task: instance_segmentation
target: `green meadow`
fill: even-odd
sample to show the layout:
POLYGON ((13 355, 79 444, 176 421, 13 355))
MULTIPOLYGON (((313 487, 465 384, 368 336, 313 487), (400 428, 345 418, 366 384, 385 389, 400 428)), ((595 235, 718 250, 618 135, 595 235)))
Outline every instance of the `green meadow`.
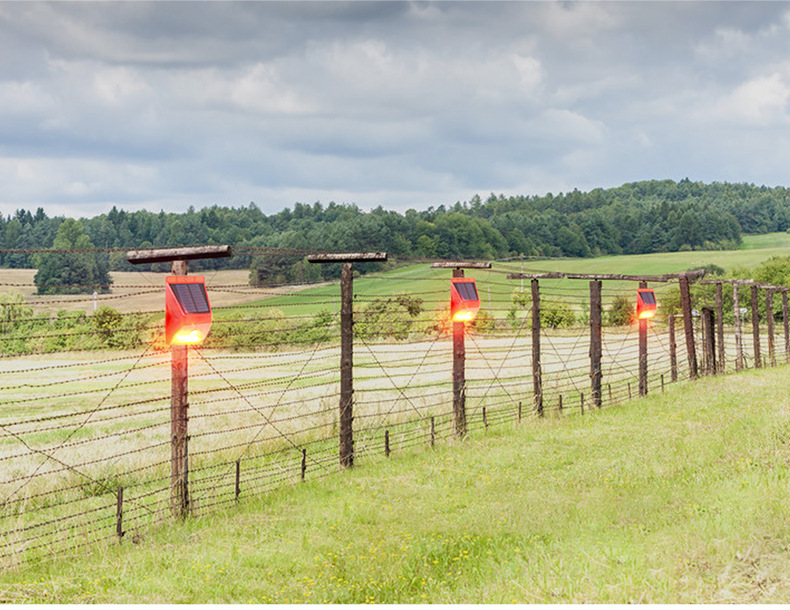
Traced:
MULTIPOLYGON (((748 235, 744 237, 742 248, 738 250, 676 252, 574 259, 527 260, 522 263, 518 261, 494 262, 491 271, 481 270, 467 271, 466 275, 477 280, 483 309, 489 307, 494 317, 503 317, 511 303, 510 297, 513 290, 522 287, 521 281, 507 279, 508 273, 551 271, 585 273, 652 275, 675 273, 710 264, 718 265, 730 273, 737 268, 752 268, 771 257, 790 255, 790 233, 772 233, 763 235, 748 235)), ((354 291, 359 303, 404 292, 423 298, 427 309, 432 309, 447 301, 449 269, 433 269, 427 264, 405 266, 391 271, 355 278, 354 291)), ((282 310, 286 316, 300 316, 313 315, 319 310, 323 309, 332 313, 339 307, 339 289, 335 283, 306 289, 291 294, 267 298, 253 304, 282 310)), ((558 293, 578 291, 586 294, 586 283, 576 280, 541 280, 541 286, 558 293)), ((608 284, 617 288, 633 288, 633 283, 616 282, 608 284)))
POLYGON ((243 497, 234 509, 151 529, 139 538, 99 547, 87 553, 0 574, 0 601, 52 603, 790 603, 790 512, 787 508, 790 417, 785 388, 790 384, 790 366, 671 385, 666 392, 580 416, 526 420, 478 431, 466 439, 372 459, 348 472, 295 485, 260 497, 243 497))

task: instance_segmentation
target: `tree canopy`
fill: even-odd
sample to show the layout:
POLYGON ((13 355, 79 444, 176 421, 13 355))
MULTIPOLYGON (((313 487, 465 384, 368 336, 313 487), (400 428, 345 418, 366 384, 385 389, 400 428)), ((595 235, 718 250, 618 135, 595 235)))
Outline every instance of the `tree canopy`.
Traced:
POLYGON ((87 251, 95 248, 93 244, 84 232, 81 222, 73 219, 66 219, 59 226, 52 247, 56 250, 80 250, 84 252, 58 252, 39 254, 37 262, 38 271, 34 278, 38 294, 77 293, 99 291, 103 292, 108 290, 112 282, 106 265, 101 255, 87 251))
MULTIPOLYGON (((198 211, 192 208, 183 213, 127 212, 114 206, 109 212, 89 219, 71 220, 70 234, 78 221, 90 243, 104 249, 126 249, 207 244, 290 249, 293 253, 267 262, 257 262, 252 277, 258 282, 305 281, 339 275, 339 265, 307 266, 299 250, 359 251, 384 250, 394 257, 495 259, 518 256, 592 256, 738 247, 742 233, 761 233, 787 230, 790 225, 790 192, 787 188, 724 183, 705 184, 684 179, 635 182, 614 188, 532 196, 490 195, 485 201, 476 195, 468 201, 400 213, 378 207, 366 213, 353 204, 299 203, 267 216, 253 203, 239 207, 212 206, 198 211)), ((40 263, 24 250, 53 247, 61 226, 69 220, 62 217, 49 218, 40 208, 34 213, 19 209, 14 215, 0 218, 0 249, 18 251, 1 253, 0 265, 11 267, 33 267, 40 263)), ((250 268, 254 257, 247 255, 225 259, 197 261, 191 267, 197 270, 223 267, 250 268)), ((121 250, 96 259, 112 270, 130 269, 121 250)), ((83 281, 91 275, 87 269, 82 269, 83 281)))

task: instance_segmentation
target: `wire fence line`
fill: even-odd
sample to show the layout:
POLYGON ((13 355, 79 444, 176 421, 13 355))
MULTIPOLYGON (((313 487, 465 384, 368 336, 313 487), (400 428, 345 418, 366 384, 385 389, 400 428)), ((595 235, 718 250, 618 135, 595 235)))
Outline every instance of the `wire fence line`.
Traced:
MULTIPOLYGON (((0 364, 0 567, 7 569, 115 540, 127 540, 174 519, 171 466, 171 355, 151 333, 161 328, 161 321, 138 329, 148 339, 125 351, 70 348, 50 353, 6 352, 0 364)), ((790 347, 769 336, 766 315, 749 338, 744 321, 739 339, 730 318, 741 314, 720 307, 717 320, 728 320, 722 342, 712 346, 700 320, 659 315, 646 326, 646 354, 641 353, 638 325, 602 325, 600 390, 593 388, 591 292, 586 281, 566 279, 538 280, 540 304, 512 298, 520 283, 506 278, 501 267, 477 274, 482 314, 466 336, 465 373, 465 417, 467 433, 547 415, 581 415, 592 407, 613 405, 646 392, 661 391, 671 381, 695 378, 684 334, 690 332, 702 374, 787 362, 790 347), (560 302, 573 316, 560 323, 539 316, 560 302), (712 351, 723 354, 723 367, 709 363, 712 351), (533 355, 533 336, 537 327, 541 351, 533 355), (539 364, 540 397, 536 395, 535 361, 539 364)), ((235 349, 223 344, 192 348, 189 362, 188 513, 199 515, 285 485, 342 472, 338 457, 340 382, 339 312, 326 311, 309 335, 282 334, 285 329, 312 325, 317 312, 335 300, 322 295, 293 293, 284 288, 281 292, 314 313, 277 316, 264 332, 283 337, 277 344, 248 329, 272 312, 265 302, 238 306, 243 317, 232 319, 234 308, 215 310, 215 330, 231 325, 234 333, 262 339, 235 349)), ((356 464, 456 438, 452 336, 446 331, 449 275, 437 277, 426 265, 423 275, 396 278, 381 276, 381 290, 355 295, 353 450, 356 464), (402 292, 421 302, 425 324, 405 309, 377 307, 402 292)), ((633 282, 603 281, 602 308, 606 313, 618 297, 635 298, 633 282)), ((672 301, 679 287, 675 282, 653 284, 659 303, 672 301)), ((704 294, 693 295, 696 305, 705 305, 704 294)))

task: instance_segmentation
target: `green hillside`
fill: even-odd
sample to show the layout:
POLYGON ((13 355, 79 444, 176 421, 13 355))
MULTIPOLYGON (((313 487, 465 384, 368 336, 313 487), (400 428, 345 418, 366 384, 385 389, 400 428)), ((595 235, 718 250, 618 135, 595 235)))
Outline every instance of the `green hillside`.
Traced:
POLYGON ((790 370, 786 367, 671 386, 666 393, 583 416, 508 424, 475 433, 466 441, 401 452, 397 446, 390 460, 369 456, 355 469, 257 498, 244 498, 237 509, 166 526, 143 537, 49 564, 0 574, 0 600, 8 602, 67 603, 482 603, 790 603, 790 568, 787 465, 790 454, 790 417, 785 402, 790 370))
MULTIPOLYGON (((589 273, 658 275, 679 272, 711 263, 723 268, 727 274, 740 267, 751 268, 773 256, 787 256, 790 252, 790 233, 772 233, 770 234, 744 236, 742 248, 734 250, 675 252, 565 259, 525 260, 523 266, 524 272, 555 271, 589 273)), ((430 309, 446 301, 451 271, 446 269, 431 269, 427 263, 400 268, 392 271, 355 278, 354 289, 359 304, 375 298, 404 292, 421 296, 430 309)), ((492 315, 502 318, 510 304, 510 297, 513 290, 521 287, 521 282, 506 279, 507 273, 519 273, 523 267, 520 261, 494 262, 492 271, 467 272, 468 276, 477 278, 483 308, 488 307, 490 293, 492 315)), ((295 294, 268 298, 256 304, 279 309, 287 315, 312 315, 322 308, 333 313, 339 306, 339 285, 335 283, 305 290, 295 294)), ((542 280, 540 284, 550 291, 565 290, 587 290, 581 282, 570 280, 542 280)))

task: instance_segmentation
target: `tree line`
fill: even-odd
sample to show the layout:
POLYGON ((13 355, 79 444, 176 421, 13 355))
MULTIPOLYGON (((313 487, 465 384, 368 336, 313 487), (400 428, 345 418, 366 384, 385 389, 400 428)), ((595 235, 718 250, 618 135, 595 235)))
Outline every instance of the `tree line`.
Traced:
POLYGON ((25 251, 57 247, 120 249, 208 244, 289 249, 293 254, 258 256, 247 254, 229 259, 198 261, 190 265, 192 269, 250 268, 253 283, 308 282, 338 276, 339 265, 308 265, 301 251, 387 251, 393 258, 460 259, 501 259, 509 257, 578 257, 738 247, 742 234, 786 231, 790 225, 790 205, 787 188, 724 183, 706 184, 685 179, 635 182, 612 188, 534 196, 476 195, 468 201, 400 213, 378 207, 366 213, 353 204, 298 203, 277 213, 265 215, 255 203, 239 207, 211 206, 198 211, 191 207, 185 213, 128 212, 114 207, 106 214, 77 220, 47 216, 40 207, 34 214, 23 209, 0 219, 0 250, 21 250, 0 254, 0 266, 52 269, 40 278, 51 292, 58 285, 79 283, 106 288, 106 271, 131 270, 122 251, 99 255, 83 270, 64 278, 61 270, 71 262, 25 251))

